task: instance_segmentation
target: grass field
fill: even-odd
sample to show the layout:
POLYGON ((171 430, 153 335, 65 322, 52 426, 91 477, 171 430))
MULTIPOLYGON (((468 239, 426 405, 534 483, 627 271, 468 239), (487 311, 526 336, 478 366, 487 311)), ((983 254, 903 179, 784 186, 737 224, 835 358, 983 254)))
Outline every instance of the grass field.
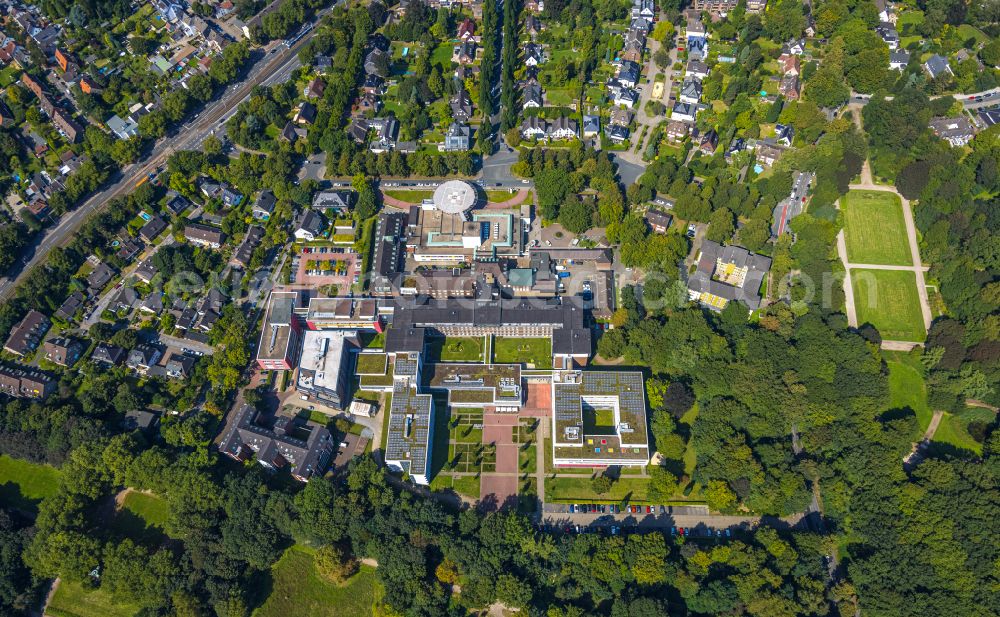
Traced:
POLYGON ((975 27, 969 24, 962 24, 957 27, 958 34, 963 41, 970 39, 975 39, 976 43, 985 42, 989 40, 989 37, 984 33, 975 27))
POLYGON ((889 409, 910 409, 914 411, 918 422, 919 428, 916 438, 923 434, 930 422, 933 413, 927 402, 927 391, 923 373, 923 369, 918 357, 903 352, 887 351, 882 353, 889 369, 889 384, 890 392, 889 409))
POLYGON ((481 494, 480 479, 478 476, 455 476, 442 473, 435 477, 431 483, 431 489, 437 491, 453 490, 457 493, 475 499, 479 499, 481 494))
POLYGON ((493 345, 494 363, 524 363, 533 365, 536 369, 551 369, 552 363, 551 340, 546 338, 511 338, 495 337, 493 345))
POLYGON ((444 362, 483 362, 484 339, 480 337, 449 337, 441 338, 430 338, 428 356, 444 362))
POLYGON ((899 265, 912 265, 910 249, 906 234, 902 206, 900 200, 895 194, 879 191, 856 191, 852 190, 841 199, 841 208, 844 213, 845 237, 849 262, 860 264, 899 265))
POLYGON ((915 274, 911 271, 873 270, 851 270, 851 280, 859 324, 871 323, 878 329, 884 339, 904 341, 923 341, 926 335, 917 291, 915 274))
POLYGON ((968 450, 974 452, 978 455, 982 455, 982 444, 974 440, 969 434, 966 428, 967 423, 966 419, 950 413, 945 413, 941 420, 933 439, 933 443, 940 443, 947 444, 959 449, 968 450))
POLYGON ((387 367, 387 358, 386 354, 375 353, 377 354, 359 354, 357 358, 356 374, 367 374, 380 375, 385 374, 387 367))
POLYGON ((384 195, 407 203, 416 204, 420 204, 423 200, 432 198, 434 192, 431 190, 387 190, 382 192, 384 195))
POLYGON ((288 549, 271 570, 271 590, 263 604, 253 612, 253 617, 312 617, 319 616, 342 617, 361 617, 373 614, 373 607, 379 595, 377 582, 373 568, 363 566, 359 572, 342 587, 335 586, 321 579, 316 572, 313 561, 314 550, 305 546, 295 545, 288 549))
POLYGON ((119 532, 139 542, 151 545, 156 545, 162 542, 169 513, 167 504, 165 500, 155 495, 137 492, 128 492, 123 502, 121 508, 116 514, 112 526, 119 532))
POLYGON ((430 60, 430 64, 437 64, 446 69, 451 68, 451 58, 453 50, 453 45, 447 41, 437 46, 432 52, 430 60))
POLYGON ((131 617, 138 611, 140 607, 115 601, 109 593, 103 590, 86 588, 82 584, 61 581, 51 601, 46 609, 45 614, 50 617, 131 617))
POLYGON ((544 485, 546 496, 546 501, 588 503, 620 503, 626 500, 637 503, 646 501, 648 497, 648 480, 641 478, 631 478, 621 477, 613 485, 608 493, 599 495, 593 491, 591 477, 587 475, 582 477, 568 477, 546 478, 544 485))
POLYGON ((55 493, 58 487, 59 479, 59 471, 52 466, 32 463, 27 461, 12 458, 6 455, 0 455, 0 503, 31 513, 37 511, 37 503, 46 497, 55 493))
POLYGON ((505 202, 513 198, 517 195, 516 191, 512 193, 505 190, 490 190, 486 191, 487 201, 493 203, 500 203, 505 202))

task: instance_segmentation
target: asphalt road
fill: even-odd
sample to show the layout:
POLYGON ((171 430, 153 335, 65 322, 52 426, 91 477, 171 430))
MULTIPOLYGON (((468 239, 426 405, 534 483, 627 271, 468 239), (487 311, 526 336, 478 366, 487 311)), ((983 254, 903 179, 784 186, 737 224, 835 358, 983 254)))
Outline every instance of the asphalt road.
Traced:
MULTIPOLYGON (((68 243, 90 214, 96 211, 109 201, 127 194, 144 178, 163 164, 173 152, 197 147, 234 113, 239 104, 248 97, 252 89, 260 84, 267 84, 286 79, 300 64, 296 54, 315 34, 314 28, 288 49, 282 44, 276 44, 259 59, 241 82, 229 87, 219 98, 211 102, 191 120, 176 128, 174 134, 158 141, 145 161, 126 166, 119 173, 115 182, 92 196, 74 210, 63 216, 57 225, 45 230, 30 249, 31 253, 23 259, 20 271, 16 275, 0 278, 0 301, 10 296, 18 283, 24 280, 33 267, 43 262, 51 249, 68 243)), ((317 21, 326 11, 317 14, 317 21)))
POLYGON ((776 238, 785 231, 790 220, 802 212, 809 186, 814 176, 812 172, 796 172, 790 196, 776 205, 773 213, 772 236, 776 238))

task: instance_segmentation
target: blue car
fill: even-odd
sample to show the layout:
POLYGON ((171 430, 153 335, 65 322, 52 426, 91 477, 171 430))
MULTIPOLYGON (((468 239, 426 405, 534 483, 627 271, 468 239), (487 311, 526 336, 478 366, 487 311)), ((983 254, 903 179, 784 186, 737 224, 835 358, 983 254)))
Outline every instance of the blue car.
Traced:
POLYGON ((575 513, 576 509, 574 504, 570 504, 569 508, 569 512, 571 513, 575 513))

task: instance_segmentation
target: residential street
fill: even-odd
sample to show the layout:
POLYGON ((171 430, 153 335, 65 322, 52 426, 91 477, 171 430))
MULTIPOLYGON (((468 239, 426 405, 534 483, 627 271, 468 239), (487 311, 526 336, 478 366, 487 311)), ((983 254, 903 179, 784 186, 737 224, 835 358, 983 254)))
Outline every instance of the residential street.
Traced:
MULTIPOLYGON (((43 262, 51 249, 68 243, 90 214, 102 207, 111 200, 121 197, 133 190, 139 181, 158 170, 173 152, 196 148, 234 113, 239 104, 250 96, 252 89, 262 83, 275 83, 283 74, 286 78, 298 64, 297 52, 316 34, 314 29, 289 48, 284 48, 279 42, 273 42, 266 53, 261 51, 263 55, 249 71, 243 80, 231 86, 218 98, 206 105, 204 109, 183 125, 176 128, 173 134, 157 142, 145 160, 125 167, 115 176, 117 180, 62 217, 56 226, 46 229, 37 237, 34 245, 26 249, 28 255, 19 272, 0 280, 0 299, 6 299, 34 266, 43 262)), ((318 12, 316 21, 332 9, 328 9, 318 12)))

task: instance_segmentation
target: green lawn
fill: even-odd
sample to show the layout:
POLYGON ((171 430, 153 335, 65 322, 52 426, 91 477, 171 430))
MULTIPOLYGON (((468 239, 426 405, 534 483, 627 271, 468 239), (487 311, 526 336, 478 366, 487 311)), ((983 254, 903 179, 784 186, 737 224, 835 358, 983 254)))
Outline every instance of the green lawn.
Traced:
POLYGON ((385 374, 387 366, 387 358, 386 354, 380 353, 375 354, 358 354, 357 361, 356 374, 366 374, 381 375, 385 374))
POLYGON ((512 193, 506 190, 488 190, 486 193, 488 202, 497 203, 505 202, 513 198, 517 195, 517 191, 512 193))
POLYGON ((908 24, 914 27, 918 26, 924 22, 924 12, 915 9, 911 10, 903 11, 899 16, 898 24, 897 24, 900 31, 908 24))
POLYGON ((52 466, 32 463, 27 461, 12 458, 6 455, 0 455, 0 503, 12 506, 26 512, 32 513, 36 511, 38 502, 57 491, 59 480, 59 471, 52 466))
POLYGON ((421 203, 425 199, 429 199, 433 197, 434 191, 428 190, 386 190, 382 192, 386 196, 406 202, 406 203, 417 204, 421 203))
POLYGON ((86 588, 82 584, 61 581, 51 601, 46 609, 45 614, 50 617, 131 617, 139 610, 140 606, 116 602, 109 593, 103 590, 86 588))
POLYGON ((889 369, 889 384, 890 392, 889 409, 910 409, 914 411, 919 425, 918 436, 923 434, 929 424, 933 414, 927 403, 927 391, 923 373, 923 369, 918 357, 903 352, 887 351, 882 353, 889 369))
POLYGON ((967 450, 974 452, 978 455, 982 455, 982 444, 974 440, 969 434, 966 428, 967 423, 966 419, 960 417, 950 413, 945 413, 933 438, 932 443, 941 443, 950 445, 960 449, 967 450))
POLYGON ((545 92, 545 102, 547 107, 568 107, 574 102, 578 92, 576 89, 550 89, 545 92))
POLYGON ((989 37, 977 28, 969 24, 962 24, 957 27, 958 34, 962 41, 970 39, 975 39, 977 43, 988 41, 989 37))
POLYGON ((494 363, 524 363, 532 365, 537 369, 552 369, 552 362, 551 339, 545 338, 511 338, 495 337, 493 344, 494 363))
POLYGON ((272 581, 270 594, 261 606, 253 612, 253 617, 312 617, 319 616, 342 617, 359 617, 372 615, 374 605, 380 595, 374 569, 363 566, 360 571, 342 587, 335 586, 321 579, 316 572, 313 561, 314 549, 296 544, 288 549, 271 570, 272 581))
POLYGON ((881 191, 852 191, 841 199, 841 208, 844 213, 845 237, 849 262, 860 264, 901 265, 912 265, 911 252, 906 234, 902 206, 898 196, 892 193, 881 191))
POLYGON ((117 531, 131 538, 136 541, 151 545, 156 545, 162 542, 167 519, 169 514, 167 504, 165 500, 155 495, 136 492, 130 492, 125 498, 121 508, 116 514, 111 526, 117 531))
POLYGON ((451 59, 454 46, 452 43, 446 41, 437 46, 432 53, 430 59, 430 65, 438 64, 447 70, 451 67, 451 59))
POLYGON ((608 493, 599 495, 593 491, 590 475, 582 477, 568 477, 546 478, 544 485, 547 501, 563 502, 610 503, 619 503, 627 499, 631 502, 637 503, 646 501, 648 496, 648 480, 644 478, 619 478, 608 493))
POLYGON ((926 335, 917 291, 915 274, 910 271, 876 270, 857 269, 850 272, 858 324, 871 323, 878 329, 884 339, 904 341, 923 341, 926 335))
POLYGON ((162 527, 166 524, 169 514, 167 502, 159 496, 147 493, 131 492, 126 496, 122 508, 131 511, 151 525, 162 527))
POLYGON ((453 490, 457 493, 475 499, 479 499, 481 492, 479 476, 454 476, 448 473, 440 473, 431 481, 430 488, 435 491, 442 491, 453 490))
POLYGON ((484 346, 484 337, 448 337, 442 338, 438 337, 430 339, 428 357, 445 362, 483 362, 484 346))

